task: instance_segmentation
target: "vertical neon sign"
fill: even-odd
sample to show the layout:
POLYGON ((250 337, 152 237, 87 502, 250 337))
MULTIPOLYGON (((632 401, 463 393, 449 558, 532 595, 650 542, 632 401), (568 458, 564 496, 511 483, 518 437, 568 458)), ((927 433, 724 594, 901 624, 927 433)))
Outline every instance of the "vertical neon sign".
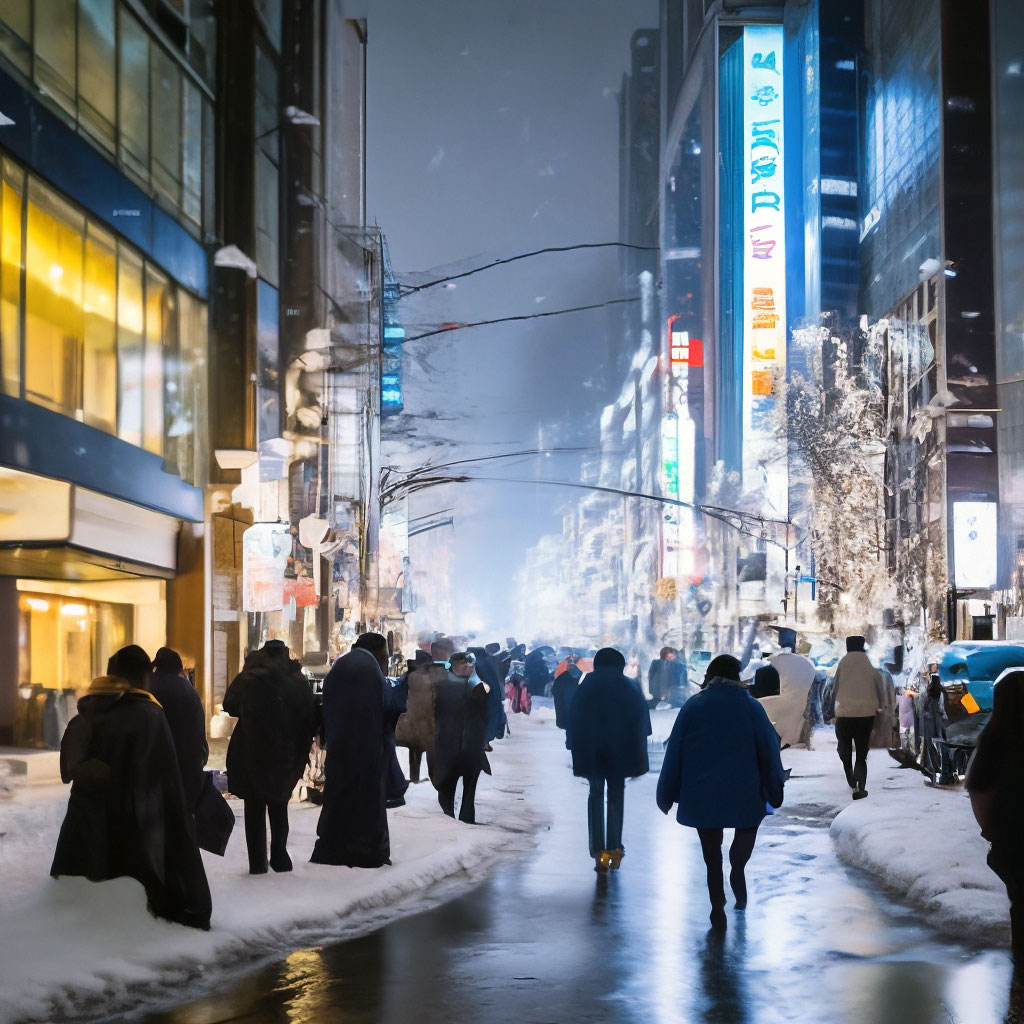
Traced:
POLYGON ((785 377, 787 326, 785 302, 786 269, 785 234, 783 56, 783 32, 781 26, 747 26, 743 32, 744 197, 743 328, 743 385, 744 477, 749 487, 762 480, 766 511, 786 516, 788 507, 788 482, 784 459, 773 459, 782 443, 776 439, 772 421, 778 381, 785 377))

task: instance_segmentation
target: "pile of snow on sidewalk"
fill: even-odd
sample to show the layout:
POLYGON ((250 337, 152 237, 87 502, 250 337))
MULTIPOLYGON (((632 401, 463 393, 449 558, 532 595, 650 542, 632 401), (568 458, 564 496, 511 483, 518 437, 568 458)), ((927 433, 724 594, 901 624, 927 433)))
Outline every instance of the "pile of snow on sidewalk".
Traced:
POLYGON ((242 965, 335 939, 348 938, 437 902, 436 883, 451 879, 467 887, 481 878, 501 853, 528 848, 542 823, 526 796, 531 782, 531 734, 555 728, 542 713, 535 722, 516 715, 515 734, 495 744, 490 758, 494 775, 481 777, 476 800, 478 825, 469 826, 442 815, 430 782, 409 786, 405 807, 389 812, 392 866, 371 870, 309 864, 320 808, 307 804, 291 804, 289 847, 295 869, 289 874, 248 875, 241 801, 231 801, 238 820, 224 859, 203 853, 213 898, 212 928, 208 933, 155 919, 147 913, 143 888, 131 878, 95 883, 79 878, 50 879, 48 872, 67 800, 66 787, 22 788, 12 800, 0 803, 0 914, 5 923, 0 936, 0 1024, 16 1021, 48 1021, 78 1014, 112 1013, 137 1005, 145 998, 175 1002, 215 986, 220 970, 236 974, 242 965))

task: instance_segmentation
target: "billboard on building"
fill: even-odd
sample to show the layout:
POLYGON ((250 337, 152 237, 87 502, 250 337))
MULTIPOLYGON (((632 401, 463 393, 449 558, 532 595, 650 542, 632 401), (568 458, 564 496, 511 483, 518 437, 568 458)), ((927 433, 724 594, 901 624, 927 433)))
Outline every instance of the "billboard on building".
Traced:
POLYGON ((743 254, 743 468, 747 486, 759 480, 763 483, 765 513, 785 518, 788 511, 788 475, 774 416, 779 383, 785 378, 787 339, 784 156, 783 31, 780 25, 746 26, 743 35, 744 213, 743 254))
POLYGON ((953 506, 954 554, 954 580, 957 588, 969 588, 990 589, 997 585, 997 503, 981 501, 954 501, 953 506))

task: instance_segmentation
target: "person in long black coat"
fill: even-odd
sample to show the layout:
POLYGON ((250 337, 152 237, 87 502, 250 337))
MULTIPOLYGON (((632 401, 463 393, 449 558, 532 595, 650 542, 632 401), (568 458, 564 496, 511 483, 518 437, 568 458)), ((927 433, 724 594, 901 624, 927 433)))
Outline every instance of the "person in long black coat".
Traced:
POLYGON ((209 756, 209 748, 206 736, 206 723, 202 702, 190 681, 184 677, 182 658, 173 650, 165 647, 158 650, 153 660, 153 672, 146 681, 145 688, 154 695, 163 708, 173 740, 187 807, 193 813, 204 782, 204 769, 209 756))
POLYGON ((287 851, 288 823, 287 804, 308 763, 315 723, 313 693, 296 660, 292 659, 284 642, 273 639, 247 657, 242 671, 231 683, 223 699, 224 710, 238 719, 229 743, 226 760, 229 791, 244 800, 245 831, 250 873, 259 875, 267 871, 267 821, 269 817, 271 838, 269 866, 278 873, 292 870, 292 863, 287 851))
POLYGON ((69 722, 61 744, 60 765, 62 781, 72 784, 67 812, 59 834, 50 874, 56 877, 72 875, 99 881, 125 876, 137 879, 146 891, 148 909, 156 916, 203 930, 210 928, 211 897, 190 814, 186 810, 172 737, 164 714, 154 696, 123 679, 105 675, 94 680, 87 694, 78 701, 78 715, 69 722))
POLYGON ((388 740, 389 684, 386 677, 387 647, 385 638, 377 633, 362 634, 349 652, 337 660, 323 682, 323 712, 326 744, 325 791, 311 863, 373 868, 391 863, 389 832, 386 811, 386 790, 392 749, 388 740))
POLYGON ((968 769, 966 783, 975 816, 983 836, 991 845, 987 860, 988 865, 1005 884, 1010 903, 1011 949, 1019 973, 1024 964, 1024 823, 1024 761, 1021 756, 1021 737, 1024 732, 1024 671, 1011 671, 1002 676, 994 687, 992 715, 982 731, 968 769))
POLYGON ((575 662, 575 655, 570 655, 567 659, 567 665, 565 671, 555 679, 552 688, 552 694, 556 718, 556 727, 566 731, 565 745, 567 749, 571 749, 571 706, 582 675, 575 662))
POLYGON ((487 686, 476 673, 472 653, 455 653, 451 659, 451 669, 447 678, 438 682, 436 689, 436 723, 433 782, 438 793, 439 804, 446 815, 453 817, 456 791, 459 781, 464 785, 459 820, 471 824, 475 823, 475 795, 480 771, 489 771, 485 752, 487 719, 487 686))
POLYGON ((545 652, 551 648, 536 648, 524 657, 524 678, 529 692, 535 696, 545 696, 548 687, 552 681, 552 676, 545 657, 545 652))
POLYGON ((591 856, 595 858, 595 870, 602 871, 618 867, 624 853, 622 842, 625 778, 643 776, 649 769, 647 737, 652 733, 649 710, 639 685, 624 676, 625 658, 614 648, 603 648, 594 655, 594 668, 577 688, 570 711, 570 731, 574 775, 587 778, 590 785, 588 812, 591 856), (607 787, 607 830, 605 818, 605 791, 607 787))
POLYGON ((487 685, 487 720, 485 732, 485 740, 487 744, 504 735, 504 727, 505 715, 503 703, 504 685, 497 656, 498 644, 490 644, 487 648, 470 647, 467 652, 475 656, 477 674, 487 685))

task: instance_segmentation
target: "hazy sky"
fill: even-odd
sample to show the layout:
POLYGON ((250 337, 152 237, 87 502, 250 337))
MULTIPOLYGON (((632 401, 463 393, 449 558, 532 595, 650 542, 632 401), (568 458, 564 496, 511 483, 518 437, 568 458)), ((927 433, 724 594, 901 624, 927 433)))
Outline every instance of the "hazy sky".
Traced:
MULTIPOLYGON (((618 95, 634 30, 657 23, 657 0, 371 0, 369 21, 368 214, 383 227, 399 279, 419 279, 421 271, 460 269, 541 247, 618 239, 618 95)), ((385 460, 405 466, 539 446, 597 443, 596 420, 605 399, 603 365, 616 340, 619 313, 602 311, 457 332, 406 346, 405 415, 388 425, 404 439, 385 443, 385 460)), ((502 637, 516 624, 509 620, 512 575, 524 549, 560 524, 553 512, 570 493, 548 486, 477 483, 426 492, 413 501, 413 516, 454 505, 456 558, 468 570, 457 578, 455 606, 502 637)), ((488 319, 598 302, 623 295, 615 249, 546 257, 476 275, 453 289, 439 288, 402 303, 408 335, 443 322, 488 319)), ((492 464, 479 472, 525 478, 538 472, 538 459, 492 464)), ((553 458, 543 470, 550 477, 578 475, 575 460, 553 458)), ((435 533, 416 538, 413 556, 423 564, 435 533)), ((417 624, 455 631, 464 623, 426 622, 422 613, 417 624)))

